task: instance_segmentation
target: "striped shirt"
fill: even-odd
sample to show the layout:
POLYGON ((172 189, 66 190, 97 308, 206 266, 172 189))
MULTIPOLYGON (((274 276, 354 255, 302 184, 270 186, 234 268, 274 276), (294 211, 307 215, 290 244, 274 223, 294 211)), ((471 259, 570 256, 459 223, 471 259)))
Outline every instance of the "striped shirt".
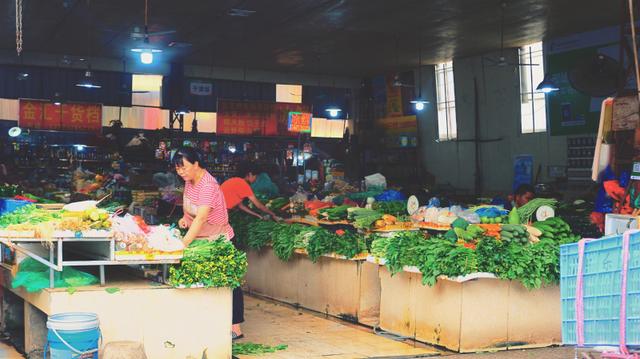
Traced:
POLYGON ((184 195, 185 199, 195 207, 208 206, 211 208, 207 218, 207 223, 214 226, 224 226, 228 240, 233 238, 234 234, 233 230, 229 224, 228 215, 225 202, 224 197, 219 185, 214 177, 206 170, 205 173, 198 183, 194 185, 189 181, 185 181, 184 195))

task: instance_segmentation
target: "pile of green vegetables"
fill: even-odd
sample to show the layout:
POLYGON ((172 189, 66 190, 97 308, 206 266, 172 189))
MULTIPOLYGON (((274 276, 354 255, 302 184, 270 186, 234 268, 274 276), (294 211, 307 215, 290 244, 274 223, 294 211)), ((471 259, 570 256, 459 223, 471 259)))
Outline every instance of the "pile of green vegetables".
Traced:
POLYGON ((407 215, 407 205, 405 201, 382 201, 378 202, 373 202, 373 209, 377 211, 385 214, 389 214, 397 217, 407 215))
POLYGON ((374 256, 385 259, 385 264, 393 275, 403 270, 404 266, 416 266, 423 275, 423 284, 433 286, 439 276, 457 277, 476 272, 487 272, 495 274, 498 278, 519 281, 527 288, 532 289, 551 284, 557 284, 559 280, 559 245, 576 242, 580 237, 571 233, 571 229, 558 217, 533 225, 544 233, 539 242, 529 243, 518 229, 510 227, 510 240, 501 240, 488 236, 480 236, 475 249, 442 236, 426 239, 418 232, 401 232, 393 237, 376 237, 371 246, 371 252, 374 256), (515 237, 524 239, 514 241, 515 237))
POLYGON ((250 219, 247 215, 234 213, 230 218, 230 222, 235 233, 234 241, 247 248, 258 250, 266 246, 271 245, 276 256, 283 261, 288 261, 297 249, 305 249, 313 262, 317 261, 321 256, 333 253, 351 258, 367 250, 367 244, 364 236, 352 231, 330 231, 326 229, 297 224, 288 224, 250 219))
POLYGON ((225 240, 221 238, 213 241, 201 240, 194 241, 184 250, 184 254, 180 265, 171 267, 169 281, 170 285, 179 286, 203 285, 206 287, 227 287, 232 288, 239 287, 244 276, 247 270, 247 263, 246 254, 236 249, 231 242, 225 240))
POLYGON ((260 355, 270 353, 274 353, 277 351, 287 350, 288 346, 283 344, 274 346, 264 345, 265 344, 245 343, 233 343, 232 350, 232 355, 260 355))
POLYGON ((37 224, 61 218, 59 212, 53 212, 39 209, 34 205, 26 205, 15 210, 4 214, 0 218, 0 228, 5 228, 10 225, 19 224, 37 224))
POLYGON ((352 258, 366 250, 366 245, 364 237, 356 233, 349 231, 339 231, 335 233, 325 229, 321 228, 315 231, 308 241, 306 246, 306 250, 311 260, 315 262, 323 255, 334 253, 348 258, 352 258))

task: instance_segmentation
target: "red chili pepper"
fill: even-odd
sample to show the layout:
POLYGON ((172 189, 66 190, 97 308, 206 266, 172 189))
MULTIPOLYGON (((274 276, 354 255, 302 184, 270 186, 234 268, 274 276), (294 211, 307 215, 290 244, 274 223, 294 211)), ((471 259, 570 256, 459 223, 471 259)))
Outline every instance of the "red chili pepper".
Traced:
POLYGON ((345 233, 345 231, 341 229, 338 230, 337 229, 335 233, 339 236, 343 236, 345 233))
POLYGON ((466 243, 465 242, 464 247, 469 248, 473 250, 474 250, 476 249, 476 245, 472 243, 466 243))
POLYGON ((25 197, 21 195, 17 195, 13 197, 15 198, 13 199, 27 201, 33 203, 37 202, 36 200, 26 197, 25 197))

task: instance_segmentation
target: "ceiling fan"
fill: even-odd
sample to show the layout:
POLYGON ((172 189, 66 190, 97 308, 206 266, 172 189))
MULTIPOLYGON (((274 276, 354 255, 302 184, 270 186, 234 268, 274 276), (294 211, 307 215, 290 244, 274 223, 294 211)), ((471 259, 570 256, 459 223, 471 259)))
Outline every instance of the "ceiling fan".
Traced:
POLYGON ((501 11, 500 39, 500 54, 497 59, 490 57, 483 57, 482 60, 489 62, 489 66, 499 67, 518 66, 538 66, 538 64, 528 63, 516 63, 507 61, 504 55, 504 28, 505 10, 508 4, 504 1, 500 3, 501 11))

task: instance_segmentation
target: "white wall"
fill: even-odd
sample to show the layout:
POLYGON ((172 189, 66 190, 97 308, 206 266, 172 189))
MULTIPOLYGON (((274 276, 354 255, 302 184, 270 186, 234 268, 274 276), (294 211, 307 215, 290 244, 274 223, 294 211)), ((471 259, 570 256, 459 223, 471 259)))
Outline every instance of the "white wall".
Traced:
MULTIPOLYGON (((516 67, 492 67, 487 64, 483 67, 482 55, 454 60, 454 71, 457 113, 458 141, 436 143, 437 135, 435 96, 435 83, 432 65, 423 68, 423 92, 431 103, 426 110, 418 116, 422 164, 428 172, 434 175, 438 184, 449 184, 458 189, 463 189, 473 193, 475 185, 475 143, 463 141, 475 139, 475 115, 474 78, 477 84, 479 119, 480 124, 479 139, 484 140, 502 138, 497 142, 480 143, 479 147, 483 194, 507 193, 511 190, 513 174, 513 160, 516 155, 529 154, 534 156, 534 177, 541 164, 540 181, 547 181, 547 165, 566 165, 566 137, 551 137, 546 133, 521 135, 520 128, 519 76, 516 67)), ((505 52, 510 62, 517 62, 517 49, 512 49, 505 52)), ((498 54, 486 54, 495 58, 498 54)))

